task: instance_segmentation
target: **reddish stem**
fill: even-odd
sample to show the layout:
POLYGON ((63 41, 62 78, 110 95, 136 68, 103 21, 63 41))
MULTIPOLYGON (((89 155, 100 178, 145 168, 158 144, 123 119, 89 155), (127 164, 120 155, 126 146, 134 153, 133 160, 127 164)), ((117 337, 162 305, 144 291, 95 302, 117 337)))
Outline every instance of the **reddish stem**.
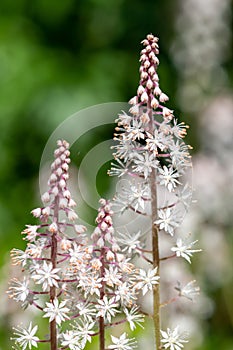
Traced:
MULTIPOLYGON (((105 350, 105 329, 104 318, 100 316, 99 319, 99 350, 105 350)), ((101 278, 105 277, 104 276, 104 272, 105 266, 104 267, 105 258, 104 260, 105 254, 105 249, 103 248, 101 248, 101 261, 102 263, 100 272, 101 278)), ((100 300, 103 300, 105 293, 105 285, 103 281, 102 279, 102 282, 102 286, 100 292, 100 300)))
MULTIPOLYGON (((57 350, 57 330, 56 321, 54 318, 54 320, 50 322, 50 349, 53 350, 57 350)), ((55 231, 52 235, 51 250, 51 261, 53 266, 53 270, 57 265, 57 234, 55 231)), ((58 223, 59 219, 59 196, 56 196, 55 199, 53 222, 58 223)), ((53 302, 56 297, 56 288, 57 287, 53 286, 50 289, 50 302, 53 302)))

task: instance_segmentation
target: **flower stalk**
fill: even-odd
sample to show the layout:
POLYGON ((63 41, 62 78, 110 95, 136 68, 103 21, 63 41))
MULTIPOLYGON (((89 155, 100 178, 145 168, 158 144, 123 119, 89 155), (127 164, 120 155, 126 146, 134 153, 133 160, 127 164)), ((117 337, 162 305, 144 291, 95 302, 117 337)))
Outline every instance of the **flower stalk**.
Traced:
MULTIPOLYGON (((185 179, 187 171, 191 166, 189 151, 191 147, 186 145, 182 140, 186 134, 187 125, 175 119, 173 111, 163 105, 169 100, 168 96, 160 90, 158 72, 159 60, 157 56, 159 52, 158 39, 150 33, 142 42, 143 48, 140 55, 140 80, 136 95, 128 102, 131 106, 128 114, 125 112, 121 113, 116 121, 118 123, 114 140, 116 141, 114 157, 116 162, 112 164, 112 168, 108 173, 127 180, 125 187, 115 195, 115 204, 121 214, 126 215, 128 211, 134 211, 135 216, 144 217, 145 228, 141 227, 139 233, 131 232, 127 233, 120 232, 119 242, 123 245, 123 249, 131 256, 138 255, 148 263, 152 264, 158 275, 160 275, 160 261, 165 261, 172 257, 184 257, 189 263, 191 254, 201 250, 190 249, 196 241, 185 245, 179 239, 176 247, 170 248, 175 254, 160 259, 159 245, 164 234, 174 236, 176 228, 181 224, 182 211, 186 211, 190 203, 192 191, 185 179), (146 247, 147 227, 151 228, 150 232, 152 244, 151 252, 152 256, 148 256, 151 250, 146 247)), ((160 308, 165 305, 160 305, 160 286, 157 282, 152 288, 153 302, 153 318, 155 338, 155 350, 161 350, 164 345, 167 349, 169 344, 163 345, 166 332, 160 330, 160 308)), ((160 276, 160 283, 163 283, 163 276, 160 276)), ((178 332, 176 327, 175 333, 178 339, 178 332)), ((180 350, 178 342, 175 349, 180 350)), ((171 330, 167 337, 170 341, 171 330)), ((177 301, 177 296, 171 299, 177 301)), ((175 348, 171 344, 171 349, 175 348)))
MULTIPOLYGON (((58 236, 57 238, 57 233, 56 231, 52 233, 51 244, 51 260, 53 269, 57 268, 57 242, 58 236)), ((50 332, 51 350, 57 350, 57 328, 56 321, 55 319, 50 322, 50 332)), ((59 196, 57 195, 54 200, 54 209, 53 222, 57 225, 59 221, 59 196)), ((50 302, 53 303, 56 297, 56 286, 52 286, 51 288, 50 286, 50 302)))

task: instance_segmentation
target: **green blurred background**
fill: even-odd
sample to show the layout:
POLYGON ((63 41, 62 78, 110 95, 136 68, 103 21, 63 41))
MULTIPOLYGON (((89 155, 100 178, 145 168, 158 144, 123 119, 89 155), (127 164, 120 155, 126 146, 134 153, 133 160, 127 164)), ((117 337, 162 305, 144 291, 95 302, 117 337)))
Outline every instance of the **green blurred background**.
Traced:
MULTIPOLYGON (((199 263, 197 258, 193 268, 197 279, 202 280, 202 287, 214 305, 201 321, 203 325, 202 342, 198 342, 197 349, 202 350, 218 349, 233 350, 233 300, 232 255, 233 251, 232 224, 232 201, 228 194, 232 192, 232 139, 233 122, 228 121, 233 118, 232 95, 233 72, 232 65, 232 2, 227 0, 143 0, 33 0, 1 0, 0 5, 0 192, 0 288, 2 295, 0 303, 0 349, 9 349, 9 332, 17 308, 7 304, 5 292, 9 275, 9 251, 14 247, 22 248, 24 244, 20 233, 26 223, 32 223, 30 211, 39 204, 38 193, 38 174, 42 152, 49 137, 56 127, 70 115, 85 107, 106 102, 126 101, 136 93, 138 81, 140 42, 150 31, 160 38, 160 63, 159 72, 162 90, 170 96, 169 106, 191 126, 187 141, 194 146, 193 155, 198 170, 202 164, 200 178, 208 173, 205 169, 205 159, 213 159, 217 166, 210 170, 210 178, 200 184, 217 203, 214 209, 200 196, 200 211, 197 204, 193 220, 194 230, 199 237, 207 237, 204 241, 208 253, 203 252, 199 263), (215 117, 214 112, 220 120, 217 124, 210 118, 205 119, 206 114, 215 117), (217 179, 221 179, 217 189, 212 183, 217 179), (214 239, 220 243, 215 246, 209 243, 214 239), (220 276, 217 280, 210 275, 216 275, 216 268, 220 276), (227 130, 229 142, 224 143, 227 130), (222 111, 226 117, 221 121, 222 111), (212 113, 210 107, 216 105, 212 113)), ((82 143, 81 154, 88 151, 88 147, 111 137, 113 130, 95 133, 88 140, 89 145, 82 143)), ((101 195, 105 195, 104 184, 106 180, 103 176, 98 179, 101 195)))

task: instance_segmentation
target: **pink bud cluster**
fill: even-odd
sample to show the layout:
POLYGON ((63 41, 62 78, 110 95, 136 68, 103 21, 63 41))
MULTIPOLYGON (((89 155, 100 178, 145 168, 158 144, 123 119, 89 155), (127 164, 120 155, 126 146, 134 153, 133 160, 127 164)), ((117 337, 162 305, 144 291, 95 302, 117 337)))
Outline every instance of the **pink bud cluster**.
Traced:
POLYGON ((138 114, 138 107, 146 103, 150 105, 147 106, 156 109, 159 107, 162 108, 162 113, 164 117, 168 117, 172 115, 172 111, 167 108, 161 106, 159 102, 163 103, 169 100, 168 96, 162 92, 159 86, 159 78, 157 72, 157 67, 159 63, 159 60, 157 56, 159 54, 158 39, 151 34, 149 34, 146 39, 141 42, 145 46, 141 51, 140 60, 141 64, 140 69, 140 81, 139 86, 137 90, 137 95, 131 99, 129 103, 134 106, 129 110, 133 114, 138 114))
POLYGON ((100 248, 104 246, 106 242, 109 244, 111 244, 114 251, 117 251, 119 248, 116 243, 116 241, 113 235, 114 234, 114 230, 112 218, 113 212, 111 208, 111 203, 108 201, 104 199, 100 199, 100 207, 98 210, 98 214, 96 220, 97 226, 94 231, 92 235, 92 239, 95 244, 100 248))
MULTIPOLYGON (((71 198, 71 194, 67 186, 67 181, 69 178, 68 170, 69 172, 70 154, 68 141, 60 140, 57 143, 58 147, 54 153, 55 160, 53 162, 51 166, 51 173, 50 177, 48 181, 49 190, 43 194, 41 198, 46 206, 43 208, 37 208, 32 210, 32 214, 36 217, 40 218, 42 221, 47 222, 47 221, 52 209, 54 209, 55 203, 55 197, 56 199, 56 204, 59 208, 65 212, 68 219, 72 221, 77 220, 77 215, 72 208, 76 206, 75 201, 71 198)), ((51 232, 56 232, 58 227, 53 223, 50 228, 51 232)))

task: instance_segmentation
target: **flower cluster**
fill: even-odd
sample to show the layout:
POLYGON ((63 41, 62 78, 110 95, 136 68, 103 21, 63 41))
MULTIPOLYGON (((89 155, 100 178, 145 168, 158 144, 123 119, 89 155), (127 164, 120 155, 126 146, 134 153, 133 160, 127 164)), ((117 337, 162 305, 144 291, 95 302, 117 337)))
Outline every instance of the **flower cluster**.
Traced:
POLYGON ((109 173, 120 177, 128 175, 131 180, 129 180, 129 189, 123 193, 119 193, 116 199, 121 205, 123 212, 127 209, 138 210, 146 213, 146 205, 150 199, 151 192, 150 185, 150 176, 154 170, 157 174, 157 185, 165 190, 166 196, 167 206, 160 209, 157 223, 159 228, 172 235, 180 222, 177 222, 177 213, 174 207, 178 204, 182 204, 186 208, 190 201, 190 194, 184 198, 180 199, 178 194, 185 185, 187 190, 191 193, 191 188, 187 188, 185 177, 186 169, 191 166, 190 156, 189 152, 190 146, 186 145, 182 140, 186 133, 188 126, 181 122, 180 124, 174 116, 173 111, 163 105, 168 100, 168 96, 160 90, 157 69, 159 62, 157 56, 158 52, 158 39, 152 35, 148 35, 146 39, 142 42, 144 46, 140 58, 140 81, 136 96, 132 98, 129 102, 132 106, 129 110, 129 114, 123 113, 119 115, 117 122, 116 133, 114 138, 117 143, 114 147, 116 151, 114 155, 116 161, 113 165, 109 173))
MULTIPOLYGON (((143 47, 140 57, 140 80, 136 95, 128 102, 131 106, 128 113, 122 112, 118 117, 116 131, 114 138, 116 143, 113 147, 115 160, 108 174, 115 175, 124 180, 124 184, 115 197, 115 206, 119 208, 119 212, 125 216, 130 213, 131 217, 133 213, 144 218, 145 227, 140 227, 137 231, 127 226, 119 230, 117 240, 122 249, 129 256, 139 255, 153 266, 153 271, 160 269, 160 261, 181 256, 190 263, 192 254, 201 251, 192 247, 197 241, 187 243, 177 236, 177 229, 180 225, 183 217, 191 202, 192 190, 187 181, 187 175, 191 165, 190 146, 183 142, 188 126, 184 123, 178 121, 172 110, 164 105, 169 99, 159 86, 159 78, 157 72, 159 61, 157 56, 159 52, 158 39, 150 34, 142 41, 143 47), (160 258, 159 247, 160 240, 170 236, 176 236, 176 245, 169 248, 174 253, 160 258), (152 250, 146 246, 148 231, 152 232, 152 250), (151 226, 151 231, 147 229, 151 226)), ((183 345, 178 340, 178 332, 174 330, 176 342, 172 340, 172 330, 166 338, 164 332, 160 334, 156 330, 159 326, 160 309, 159 302, 159 287, 153 294, 155 314, 154 318, 156 337, 156 346, 179 350, 183 345), (161 334, 168 340, 161 340, 161 334)), ((179 296, 185 296, 190 299, 189 292, 179 290, 179 296)), ((147 287, 143 286, 141 291, 146 291, 147 287)))
MULTIPOLYGON (((12 254, 13 264, 21 266, 24 272, 23 281, 13 278, 8 292, 9 296, 26 308, 30 305, 35 307, 42 312, 42 317, 48 320, 50 327, 50 337, 42 339, 38 338, 38 326, 31 323, 25 327, 20 326, 15 328, 13 340, 18 347, 24 350, 28 348, 37 347, 40 342, 49 343, 53 346, 58 346, 62 349, 80 350, 85 348, 86 343, 91 342, 93 335, 100 335, 100 347, 104 348, 104 336, 105 328, 117 324, 128 323, 132 331, 145 320, 137 304, 138 296, 152 290, 158 282, 157 270, 150 269, 147 274, 143 269, 137 269, 122 252, 114 235, 113 214, 110 202, 104 199, 100 199, 100 206, 96 220, 96 227, 89 240, 85 232, 86 227, 75 222, 79 218, 74 210, 75 203, 71 196, 67 183, 70 159, 69 144, 65 141, 58 141, 58 147, 54 153, 55 159, 51 167, 51 175, 48 182, 49 190, 41 196, 44 203, 43 207, 32 210, 33 217, 39 219, 40 223, 26 226, 22 233, 27 243, 25 251, 13 249, 12 254), (115 317, 121 315, 121 321, 115 321, 115 317)), ((109 345, 109 349, 132 349, 135 345, 135 340, 127 338, 124 332, 119 338, 112 337, 113 344, 109 345)))
POLYGON ((115 162, 108 174, 124 179, 124 186, 116 193, 114 205, 118 207, 121 214, 129 214, 144 219, 145 227, 136 225, 121 225, 116 231, 113 216, 113 204, 109 201, 101 198, 96 221, 96 226, 88 237, 85 226, 77 223, 78 217, 74 210, 75 204, 68 187, 70 155, 69 144, 63 140, 58 141, 54 161, 51 166, 51 173, 48 183, 49 189, 42 196, 43 206, 32 210, 32 215, 40 221, 35 225, 27 225, 22 233, 27 243, 26 250, 12 249, 13 264, 21 266, 24 273, 23 280, 13 279, 8 292, 9 296, 26 308, 30 305, 36 307, 49 324, 49 336, 42 339, 37 334, 38 326, 31 323, 26 328, 19 326, 15 330, 13 339, 17 347, 23 350, 37 346, 41 342, 50 344, 51 349, 62 349, 79 350, 84 349, 94 336, 99 336, 99 350, 130 350, 136 348, 136 340, 127 336, 124 331, 119 337, 111 335, 112 343, 106 346, 105 332, 108 327, 127 324, 132 331, 138 326, 142 326, 144 316, 139 303, 148 292, 153 296, 153 319, 156 349, 180 350, 187 341, 178 330, 178 326, 174 329, 160 330, 160 308, 181 297, 192 300, 200 292, 193 279, 182 287, 179 281, 175 289, 179 294, 170 301, 160 303, 160 282, 166 282, 160 274, 160 263, 180 256, 190 263, 192 255, 201 250, 192 248, 198 241, 188 242, 177 235, 177 229, 191 201, 191 189, 186 180, 188 170, 191 166, 190 147, 183 142, 188 126, 174 117, 173 110, 163 105, 168 101, 168 96, 160 89, 157 71, 158 63, 158 39, 151 34, 142 42, 143 46, 140 58, 140 81, 137 93, 129 102, 131 106, 128 113, 123 112, 118 116, 115 138, 114 154, 115 162), (175 236, 177 245, 170 245, 170 255, 160 256, 160 241, 175 236), (147 262, 146 270, 135 266, 131 259, 138 255, 147 262), (152 244, 148 244, 148 233, 152 244))

